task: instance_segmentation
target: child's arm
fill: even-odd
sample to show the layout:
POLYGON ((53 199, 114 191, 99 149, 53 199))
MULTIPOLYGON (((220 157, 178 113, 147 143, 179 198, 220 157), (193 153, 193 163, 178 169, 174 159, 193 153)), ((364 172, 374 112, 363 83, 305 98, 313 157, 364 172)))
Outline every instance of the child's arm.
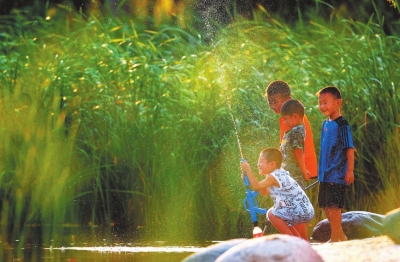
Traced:
POLYGON ((250 185, 252 189, 258 191, 259 194, 263 196, 267 195, 269 192, 267 188, 271 185, 275 184, 275 181, 277 184, 277 182, 273 176, 268 176, 263 180, 259 182, 258 182, 253 173, 250 166, 247 162, 240 162, 241 168, 241 170, 245 172, 249 180, 250 185))
POLYGON ((349 185, 354 182, 354 149, 352 148, 348 148, 347 151, 347 157, 348 167, 346 172, 345 177, 344 179, 347 184, 348 185, 349 185))
POLYGON ((298 165, 302 172, 303 176, 305 180, 309 180, 311 177, 311 176, 310 172, 306 169, 304 157, 303 150, 300 148, 294 148, 294 151, 298 165))

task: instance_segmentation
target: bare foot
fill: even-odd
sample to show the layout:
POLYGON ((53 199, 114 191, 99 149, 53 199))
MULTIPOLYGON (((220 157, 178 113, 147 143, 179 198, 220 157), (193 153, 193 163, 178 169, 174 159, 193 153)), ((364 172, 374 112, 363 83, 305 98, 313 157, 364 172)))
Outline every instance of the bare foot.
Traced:
POLYGON ((332 239, 334 240, 331 239, 325 243, 331 243, 338 242, 347 241, 348 240, 346 236, 345 236, 340 239, 332 239))

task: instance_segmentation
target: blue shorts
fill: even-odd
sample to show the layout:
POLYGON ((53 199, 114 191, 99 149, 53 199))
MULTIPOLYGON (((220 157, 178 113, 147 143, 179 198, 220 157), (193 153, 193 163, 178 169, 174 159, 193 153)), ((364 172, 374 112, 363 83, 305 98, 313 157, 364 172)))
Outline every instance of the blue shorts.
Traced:
POLYGON ((319 188, 318 199, 318 204, 320 208, 328 207, 332 207, 343 208, 345 205, 345 195, 347 186, 345 185, 327 182, 320 182, 319 188))

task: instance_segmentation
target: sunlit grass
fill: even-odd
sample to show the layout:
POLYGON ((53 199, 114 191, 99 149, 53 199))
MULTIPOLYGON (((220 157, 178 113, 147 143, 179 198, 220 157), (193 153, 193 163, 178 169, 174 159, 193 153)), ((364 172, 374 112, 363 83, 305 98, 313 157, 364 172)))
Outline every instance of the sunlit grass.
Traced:
MULTIPOLYGON (((266 108, 266 101, 260 98, 269 82, 278 79, 286 80, 292 88, 294 97, 300 99, 305 104, 307 113, 312 123, 317 152, 319 151, 319 133, 323 119, 318 110, 316 92, 324 86, 333 85, 337 86, 342 90, 344 99, 342 114, 348 119, 352 127, 357 152, 356 169, 356 182, 348 194, 347 210, 368 210, 372 212, 382 212, 378 199, 392 198, 390 191, 397 190, 398 184, 392 175, 397 172, 387 172, 381 166, 392 166, 396 162, 393 157, 399 154, 386 144, 393 141, 393 133, 399 128, 399 96, 396 92, 399 72, 397 64, 399 56, 399 38, 395 36, 385 36, 380 26, 371 22, 364 24, 342 19, 333 19, 330 24, 312 21, 307 27, 294 30, 271 18, 267 21, 239 21, 226 29, 215 43, 217 56, 222 65, 225 81, 237 95, 238 102, 233 106, 238 108, 236 114, 245 120, 243 125, 249 125, 256 129, 259 124, 260 115, 268 115, 273 119, 272 112, 266 108), (393 184, 386 183, 388 177, 393 178, 393 184), (384 157, 380 157, 382 151, 387 152, 384 157), (379 196, 375 195, 379 190, 379 196)), ((317 191, 316 187, 307 192, 313 203, 317 203, 317 191)), ((385 209, 395 208, 399 204, 389 200, 385 209)), ((258 139, 267 141, 269 132, 268 128, 258 139)), ((272 128, 278 128, 276 119, 272 128)), ((273 141, 279 142, 276 134, 273 141)))
MULTIPOLYGON (((70 184, 60 179, 60 184, 51 184, 60 194, 67 185, 70 196, 60 197, 65 202, 55 204, 70 215, 47 222, 56 225, 64 222, 106 226, 113 223, 116 230, 133 232, 138 228, 145 228, 155 238, 165 235, 168 229, 175 232, 188 224, 191 218, 199 216, 192 211, 193 188, 203 180, 201 172, 218 147, 207 134, 202 132, 202 126, 212 124, 212 118, 203 122, 202 105, 207 100, 213 105, 216 98, 206 95, 202 97, 206 100, 198 102, 195 91, 197 80, 190 75, 200 57, 192 47, 200 40, 178 28, 164 27, 158 31, 137 31, 134 23, 119 24, 116 20, 111 24, 94 20, 87 22, 77 19, 72 22, 81 29, 68 32, 51 31, 45 28, 47 22, 41 21, 40 31, 48 30, 49 35, 33 31, 19 43, 12 43, 4 49, 2 60, 6 68, 2 81, 3 88, 2 92, 4 131, 8 135, 1 138, 6 147, 14 148, 15 141, 10 136, 30 137, 35 128, 42 129, 41 136, 53 143, 60 143, 63 147, 54 152, 43 152, 36 149, 42 142, 37 140, 24 140, 29 161, 18 162, 7 171, 11 173, 22 168, 37 173, 31 168, 35 162, 41 167, 47 166, 76 168, 72 174, 66 174, 70 184), (47 118, 58 119, 59 136, 54 137, 52 129, 45 133, 51 123, 47 118), (58 161, 47 158, 34 161, 38 152, 60 157, 58 161), (31 121, 15 118, 16 112, 30 115, 31 121), (18 129, 11 128, 14 123, 24 125, 18 129), (67 146, 65 141, 70 141, 71 145, 67 146), (46 122, 33 121, 39 119, 46 122)), ((15 191, 22 192, 29 198, 38 190, 42 193, 50 191, 37 188, 26 173, 27 187, 16 187, 15 191)), ((18 214, 29 208, 20 205, 13 191, 8 198, 3 198, 4 203, 10 201, 12 208, 21 208, 13 213, 18 214)), ((4 167, 16 161, 14 151, 2 150, 4 167)), ((56 212, 51 205, 41 206, 31 201, 38 215, 56 212)), ((61 173, 39 170, 51 180, 59 177, 61 173)), ((5 220, 12 220, 13 214, 4 208, 2 214, 5 220)), ((23 216, 20 223, 28 223, 32 219, 23 216)), ((5 176, 12 180, 18 180, 16 176, 5 176)), ((1 185, 7 189, 8 180, 1 185)), ((17 231, 13 239, 19 238, 17 231)))
MULTIPOLYGON (((312 123, 317 150, 322 117, 317 108, 316 92, 326 85, 336 85, 342 90, 344 98, 343 113, 351 124, 357 149, 356 184, 349 195, 348 209, 381 212, 397 207, 396 201, 385 201, 385 208, 378 205, 382 199, 391 199, 398 186, 396 161, 398 157, 399 97, 397 87, 399 80, 399 37, 386 37, 376 23, 362 24, 334 18, 329 24, 313 21, 299 29, 293 29, 261 13, 255 21, 237 20, 218 34, 210 43, 203 43, 200 33, 164 25, 155 31, 129 20, 91 18, 84 22, 80 17, 28 20, 16 15, 11 25, 3 24, 0 59, 2 71, 0 75, 1 156, 0 163, 1 225, 2 240, 28 242, 32 234, 46 244, 61 233, 60 225, 76 223, 95 233, 95 225, 105 229, 105 234, 114 233, 122 237, 132 238, 188 240, 193 239, 219 239, 249 236, 250 220, 242 205, 245 193, 240 176, 239 164, 240 154, 227 104, 231 104, 244 157, 254 168, 259 152, 266 147, 279 147, 278 116, 269 109, 263 94, 269 82, 278 79, 286 80, 292 88, 294 97, 301 100, 312 123), (40 225, 39 233, 32 231, 32 224, 40 225)), ((317 187, 306 192, 315 204, 317 187)), ((260 198, 260 205, 268 207, 272 201, 260 198)))

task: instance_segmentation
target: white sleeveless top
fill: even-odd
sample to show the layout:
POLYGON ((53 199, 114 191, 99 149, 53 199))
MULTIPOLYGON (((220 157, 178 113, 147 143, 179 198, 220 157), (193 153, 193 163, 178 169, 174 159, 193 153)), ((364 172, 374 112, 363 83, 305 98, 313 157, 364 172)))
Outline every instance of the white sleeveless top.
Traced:
POLYGON ((269 212, 282 219, 290 226, 293 226, 300 223, 304 223, 310 221, 314 216, 314 209, 307 195, 299 185, 290 175, 287 170, 281 169, 275 169, 270 175, 274 176, 280 185, 280 189, 274 186, 267 187, 272 198, 274 203, 274 207, 270 208, 269 212))

